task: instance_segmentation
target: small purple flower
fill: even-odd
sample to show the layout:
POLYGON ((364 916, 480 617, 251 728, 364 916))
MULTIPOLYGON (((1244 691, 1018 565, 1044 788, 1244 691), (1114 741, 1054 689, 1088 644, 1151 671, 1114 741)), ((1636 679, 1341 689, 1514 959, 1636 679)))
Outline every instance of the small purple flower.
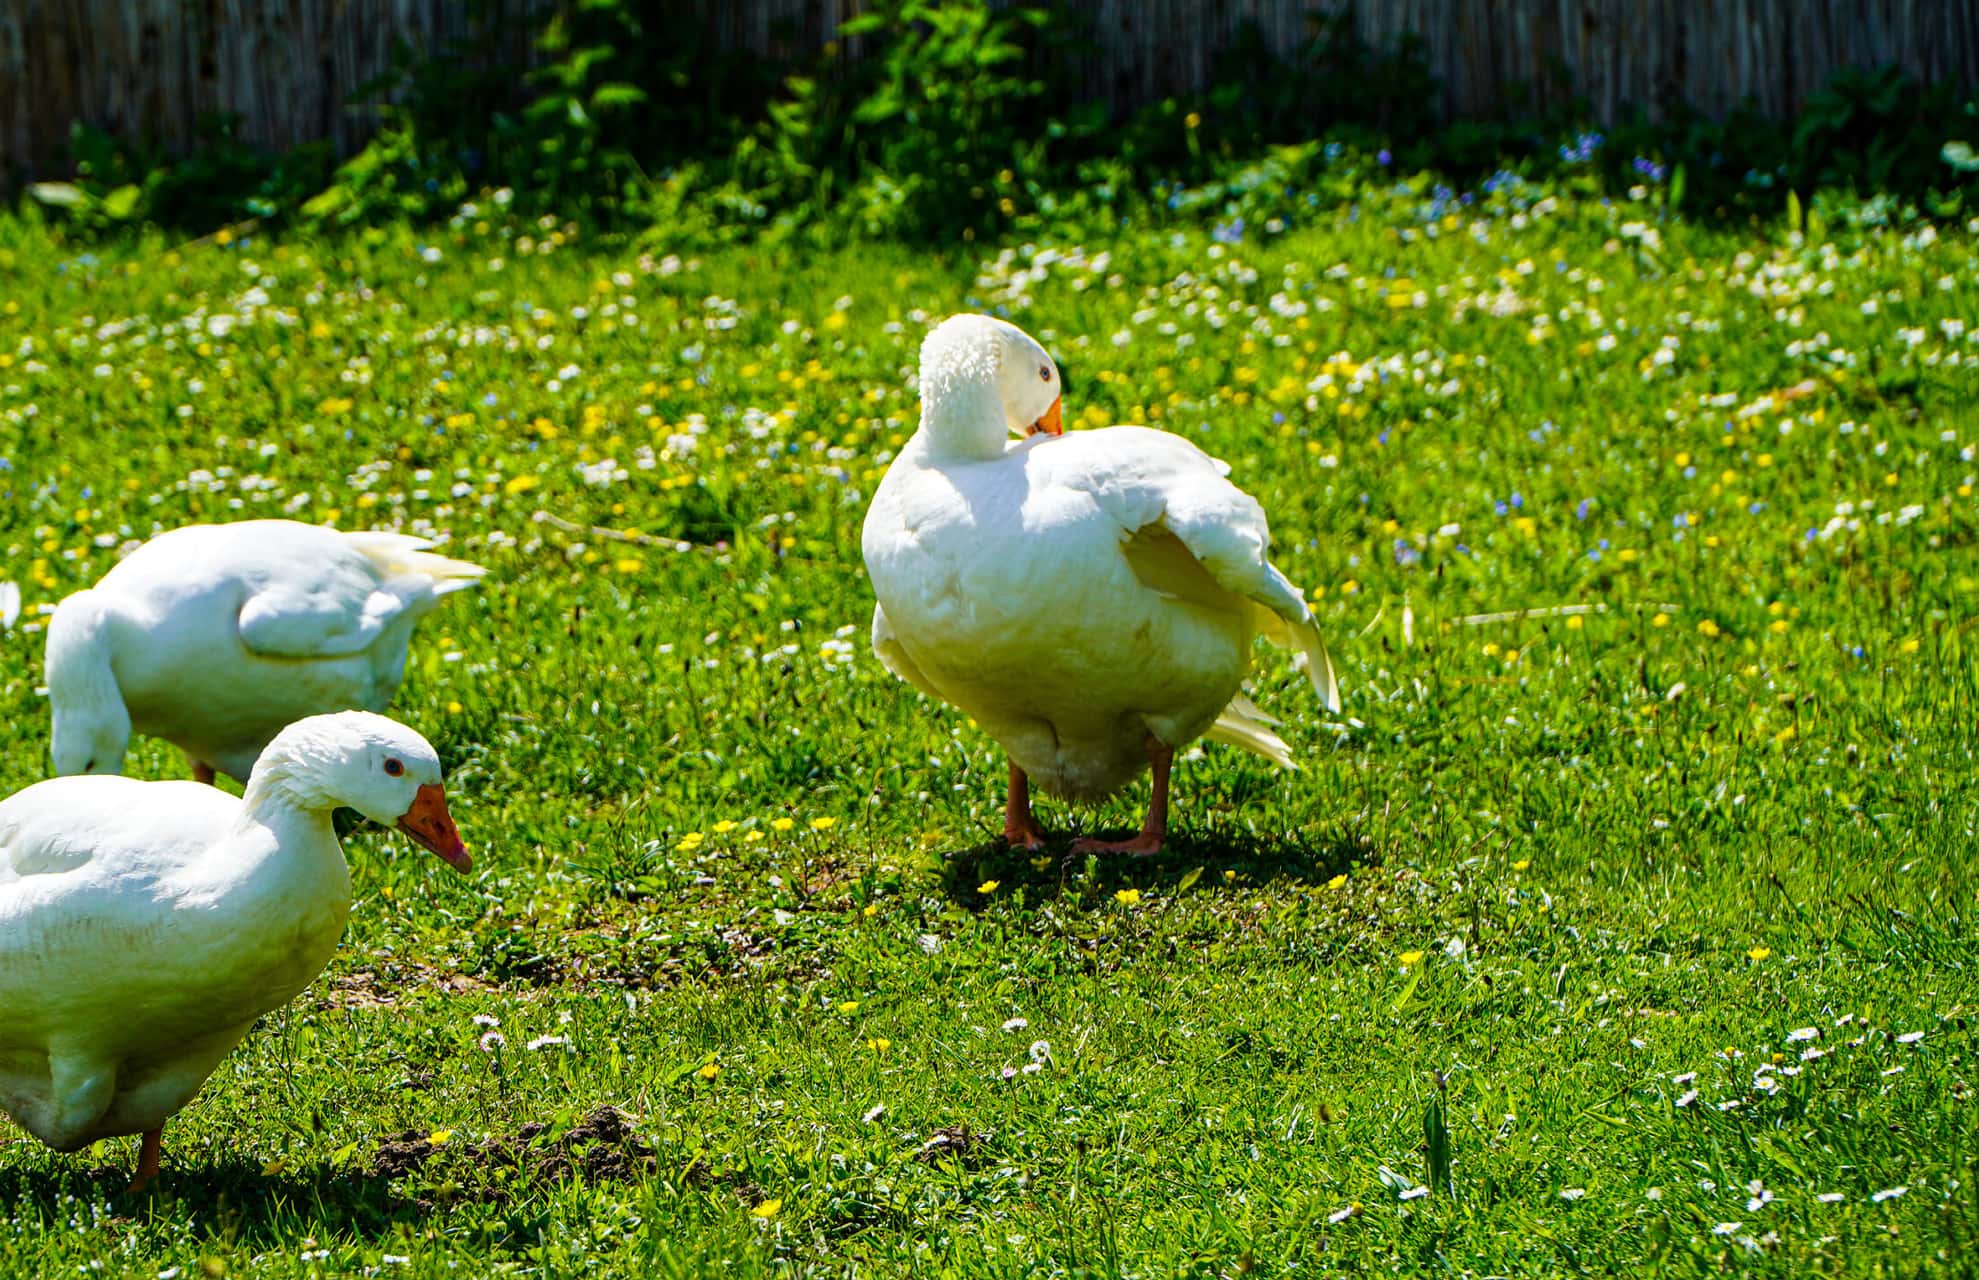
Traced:
POLYGON ((1396 563, 1400 566, 1405 567, 1412 566, 1421 560, 1421 553, 1409 545, 1404 539, 1396 538, 1393 544, 1393 552, 1396 563))
POLYGON ((1388 149, 1384 148, 1377 153, 1377 161, 1379 165, 1386 167, 1390 165, 1392 160, 1391 152, 1388 149))
POLYGON ((1586 520, 1591 506, 1591 499, 1583 498, 1577 505, 1575 511, 1576 518, 1580 520, 1586 520))
POLYGON ((1212 238, 1221 244, 1236 244, 1242 242, 1245 224, 1241 217, 1235 217, 1230 222, 1217 225, 1211 230, 1212 238))

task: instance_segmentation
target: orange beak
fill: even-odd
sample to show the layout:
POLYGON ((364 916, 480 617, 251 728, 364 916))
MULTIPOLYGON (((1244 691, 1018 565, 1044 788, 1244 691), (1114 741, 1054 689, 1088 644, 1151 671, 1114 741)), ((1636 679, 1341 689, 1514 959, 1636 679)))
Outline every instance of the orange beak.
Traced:
POLYGON ((1062 416, 1062 396, 1056 397, 1045 414, 1026 431, 1027 437, 1042 433, 1057 436, 1063 435, 1062 416))
POLYGON ((471 871, 472 861, 446 805, 443 789, 439 783, 428 783, 418 787, 412 807, 398 820, 397 828, 419 844, 437 855, 461 873, 471 871))

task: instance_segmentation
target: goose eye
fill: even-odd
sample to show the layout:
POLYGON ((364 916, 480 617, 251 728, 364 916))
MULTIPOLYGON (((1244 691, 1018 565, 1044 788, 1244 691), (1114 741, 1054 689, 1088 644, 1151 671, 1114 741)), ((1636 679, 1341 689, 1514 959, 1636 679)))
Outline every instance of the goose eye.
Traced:
POLYGON ((1049 382, 1052 376, 1049 366, 1040 366, 1039 371, 1041 381, 1049 382))
POLYGON ((384 769, 387 774, 395 777, 400 776, 404 773, 404 765, 398 758, 388 758, 384 763, 384 769))

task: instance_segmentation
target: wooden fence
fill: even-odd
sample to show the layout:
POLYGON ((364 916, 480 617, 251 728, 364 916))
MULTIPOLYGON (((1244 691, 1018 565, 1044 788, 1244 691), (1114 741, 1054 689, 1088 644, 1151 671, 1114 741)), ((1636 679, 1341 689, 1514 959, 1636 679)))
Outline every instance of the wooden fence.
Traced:
MULTIPOLYGON (((231 112, 245 140, 272 147, 329 137, 348 150, 370 123, 344 105, 351 91, 387 67, 395 41, 429 47, 465 36, 480 22, 516 24, 525 0, 0 0, 0 180, 58 168, 72 121, 81 120, 177 152, 192 145, 205 118, 231 112)), ((1450 114, 1488 114, 1523 86, 1540 100, 1578 94, 1605 120, 1634 104, 1684 103, 1716 115, 1749 98, 1774 117, 1789 114, 1838 67, 1898 65, 1928 80, 1979 86, 1979 0, 1360 0, 1350 12, 1364 39, 1386 47, 1408 31, 1421 36, 1450 114)), ((1285 51, 1310 38, 1314 8, 1341 8, 1340 0, 1068 0, 1092 28, 1084 64, 1066 94, 1101 97, 1117 109, 1206 85, 1220 52, 1249 24, 1272 50, 1285 51)), ((723 44, 776 58, 831 39, 860 0, 679 0, 723 44)))

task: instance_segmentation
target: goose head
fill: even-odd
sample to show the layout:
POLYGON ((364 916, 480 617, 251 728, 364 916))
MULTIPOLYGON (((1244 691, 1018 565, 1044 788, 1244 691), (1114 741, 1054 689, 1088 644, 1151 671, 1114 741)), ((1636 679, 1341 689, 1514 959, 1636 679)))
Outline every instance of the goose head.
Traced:
POLYGON ((52 713, 51 762, 56 774, 121 774, 133 727, 113 672, 104 615, 94 592, 81 591, 63 600, 50 620, 46 640, 45 668, 52 713))
POLYGON ((446 806, 439 759, 432 745, 417 732, 389 718, 367 712, 349 711, 306 718, 284 728, 261 754, 250 777, 244 801, 250 809, 265 803, 285 803, 317 812, 345 806, 380 824, 397 829, 459 870, 469 871, 473 863, 446 806))
POLYGON ((1012 435, 1062 434, 1062 379, 1054 360, 1037 341, 1013 324, 981 314, 961 314, 949 318, 931 331, 921 346, 919 383, 923 401, 922 431, 938 454, 987 460, 1003 453, 1012 435))
POLYGON ((53 710, 50 755, 56 775, 92 774, 121 774, 132 728, 128 712, 119 696, 100 700, 55 702, 53 710))

